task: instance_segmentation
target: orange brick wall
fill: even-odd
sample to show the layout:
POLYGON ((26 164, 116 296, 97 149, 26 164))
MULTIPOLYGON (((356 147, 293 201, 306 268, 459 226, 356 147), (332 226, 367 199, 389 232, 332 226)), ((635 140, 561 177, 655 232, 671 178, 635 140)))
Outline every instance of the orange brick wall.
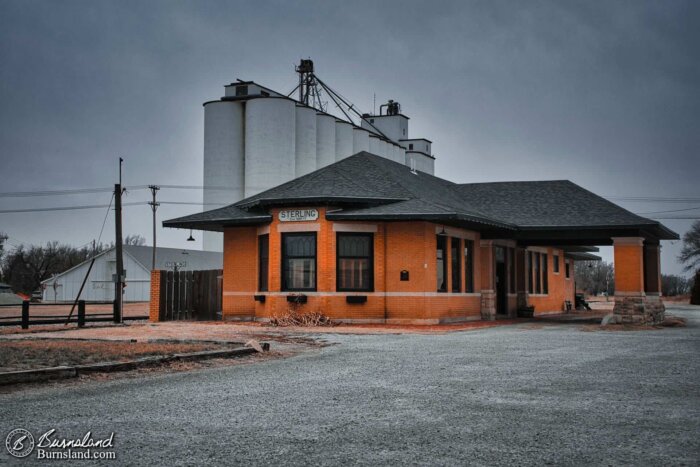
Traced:
MULTIPOLYGON (((319 220, 311 222, 279 222, 278 217, 279 209, 272 210, 273 220, 269 227, 269 292, 258 292, 258 236, 264 228, 244 227, 226 229, 224 236, 224 278, 223 319, 265 319, 286 313, 292 305, 303 311, 317 311, 337 320, 367 322, 431 323, 479 319, 481 315, 481 290, 493 290, 493 249, 490 242, 485 242, 482 248, 478 233, 451 228, 447 235, 457 237, 468 236, 474 239, 474 293, 437 293, 436 277, 436 224, 425 222, 342 222, 351 225, 374 225, 374 292, 336 292, 336 232, 333 227, 335 222, 325 220, 326 208, 318 208, 319 220), (287 297, 295 292, 281 292, 281 227, 317 232, 317 291, 304 293, 307 298, 307 304, 289 305, 287 297), (347 304, 347 295, 366 295, 368 302, 361 304, 347 304), (409 271, 409 281, 400 281, 401 270, 409 271), (255 302, 255 294, 265 295, 265 303, 255 302)), ((544 296, 530 296, 529 301, 535 308, 537 314, 562 311, 564 300, 574 300, 573 263, 570 280, 566 280, 562 251, 547 248, 549 293, 544 296), (554 274, 553 254, 556 250, 560 257, 560 273, 554 274)), ((508 308, 512 313, 517 307, 517 295, 508 294, 508 308)), ((450 250, 448 237, 447 261, 449 279, 451 275, 450 250)), ((462 265, 462 282, 465 273, 462 265)))
POLYGON ((643 253, 642 239, 620 239, 615 241, 614 248, 615 282, 615 288, 616 294, 621 293, 640 293, 644 292, 643 253))
MULTIPOLYGON (((241 319, 255 315, 256 305, 252 294, 257 288, 257 280, 258 276, 257 263, 258 246, 257 241, 257 227, 241 227, 243 228, 227 229, 224 235, 224 263, 223 286, 223 310, 224 318, 233 319, 241 319)), ((272 241, 270 245, 272 251, 272 241)))
POLYGON ((564 312, 564 304, 565 300, 569 300, 574 306, 574 266, 573 261, 569 259, 565 259, 563 251, 551 248, 547 248, 548 295, 541 295, 531 294, 528 298, 529 304, 535 306, 535 315, 559 313, 564 312), (554 273, 554 255, 558 255, 560 263, 559 273, 554 273), (566 279, 566 270, 565 261, 570 261, 570 278, 566 279))
MULTIPOLYGON (((290 307, 286 297, 294 292, 281 292, 281 235, 278 228, 282 224, 299 230, 306 224, 311 231, 317 225, 317 291, 304 293, 307 297, 307 304, 293 305, 304 311, 318 311, 339 320, 374 322, 434 322, 473 319, 480 317, 480 298, 478 294, 436 293, 436 237, 435 224, 423 222, 370 223, 377 227, 374 237, 374 292, 336 292, 336 234, 333 222, 325 220, 325 208, 319 208, 319 221, 279 223, 277 209, 271 211, 273 220, 269 227, 270 240, 269 292, 258 292, 257 227, 232 228, 225 230, 224 257, 224 278, 223 319, 263 319, 285 313, 290 307), (346 295, 367 295, 367 302, 363 304, 346 304, 346 295), (401 270, 409 270, 409 281, 400 281, 401 270), (256 292, 266 296, 265 303, 254 302, 256 292)), ((475 291, 480 291, 478 247, 474 261, 475 291)), ((479 246, 478 234, 474 245, 479 246)))

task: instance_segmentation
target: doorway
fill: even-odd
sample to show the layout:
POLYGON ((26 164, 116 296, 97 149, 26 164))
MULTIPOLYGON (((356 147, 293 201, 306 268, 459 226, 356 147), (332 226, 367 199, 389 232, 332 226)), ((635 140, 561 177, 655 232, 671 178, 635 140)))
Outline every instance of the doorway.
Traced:
POLYGON ((496 313, 499 315, 507 315, 507 272, 506 251, 504 247, 494 246, 495 264, 496 301, 496 313))

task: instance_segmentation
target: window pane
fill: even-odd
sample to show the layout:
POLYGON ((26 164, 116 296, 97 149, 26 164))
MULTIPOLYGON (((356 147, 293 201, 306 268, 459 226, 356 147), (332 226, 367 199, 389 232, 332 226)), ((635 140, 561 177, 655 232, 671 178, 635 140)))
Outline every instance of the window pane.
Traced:
POLYGON ((542 258, 542 266, 543 288, 543 293, 547 294, 548 292, 548 255, 543 253, 542 258))
POLYGON ((259 237, 259 291, 268 291, 268 282, 269 260, 269 235, 263 235, 259 237))
POLYGON ((285 252, 287 257, 310 257, 315 256, 316 245, 315 244, 316 239, 315 236, 309 235, 284 235, 285 247, 285 252))
POLYGON ((370 288, 370 271, 369 267, 370 263, 369 259, 340 259, 339 266, 339 275, 338 288, 345 289, 366 290, 370 288))
POLYGON ((528 273, 527 277, 528 285, 528 293, 533 294, 534 290, 533 283, 534 285, 533 260, 533 256, 532 252, 528 251, 526 256, 527 260, 527 269, 528 273))
POLYGON ((509 275, 509 293, 516 293, 516 275, 515 252, 515 248, 509 248, 509 257, 508 261, 509 275))
POLYGON ((305 233, 289 233, 282 236, 283 248, 282 272, 283 284, 283 290, 315 290, 316 286, 316 235, 305 233))
POLYGON ((369 257, 370 253, 370 236, 347 235, 339 236, 338 249, 338 255, 342 257, 369 257))
POLYGON ((535 293, 540 294, 541 292, 541 285, 540 262, 540 253, 536 252, 534 255, 534 264, 535 286, 535 293))
POLYGON ((315 261, 312 259, 286 259, 286 289, 310 289, 314 288, 315 280, 315 261))
POLYGON ((465 272, 465 291, 468 293, 474 293, 473 282, 473 240, 465 240, 464 243, 465 272))
POLYGON ((451 238, 451 255, 452 277, 452 292, 457 293, 461 291, 461 264, 460 243, 460 239, 456 238, 451 238))
POLYGON ((437 292, 446 292, 447 290, 446 278, 447 274, 446 251, 446 236, 437 236, 437 292))
POLYGON ((559 256, 557 255, 553 255, 553 272, 555 273, 559 273, 560 268, 559 261, 559 256))
POLYGON ((339 233, 337 236, 337 273, 336 284, 337 290, 350 291, 369 291, 373 290, 373 234, 343 234, 339 233))

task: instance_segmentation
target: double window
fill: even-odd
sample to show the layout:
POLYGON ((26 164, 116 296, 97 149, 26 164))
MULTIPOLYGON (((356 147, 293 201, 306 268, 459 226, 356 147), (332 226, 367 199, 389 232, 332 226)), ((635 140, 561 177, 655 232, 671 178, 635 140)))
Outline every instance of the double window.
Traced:
POLYGON ((316 291, 317 264, 316 257, 317 250, 316 245, 316 232, 306 232, 302 233, 282 233, 282 291, 316 291))
POLYGON ((529 277, 528 292, 531 294, 548 294, 548 255, 544 253, 528 251, 527 253, 528 279, 529 277))
POLYGON ((337 291, 373 291, 373 235, 362 233, 337 233, 337 272, 336 276, 337 282, 336 287, 337 291))
POLYGON ((459 293, 463 291, 469 293, 474 293, 473 274, 474 242, 471 240, 449 237, 442 235, 436 235, 436 261, 437 291, 459 293), (450 275, 448 277, 448 246, 449 252, 450 275))

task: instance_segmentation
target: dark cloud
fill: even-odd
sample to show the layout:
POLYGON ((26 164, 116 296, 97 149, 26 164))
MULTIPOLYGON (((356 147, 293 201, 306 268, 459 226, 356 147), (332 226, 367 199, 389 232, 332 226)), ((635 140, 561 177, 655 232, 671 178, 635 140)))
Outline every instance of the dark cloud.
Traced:
MULTIPOLYGON (((605 196, 700 196, 698 186, 700 135, 699 3, 691 1, 535 2, 381 2, 79 1, 4 1, 0 3, 0 149, 2 153, 0 191, 110 186, 116 179, 116 157, 126 158, 125 183, 201 184, 202 102, 222 96, 222 85, 238 78, 253 79, 278 90, 294 87, 293 64, 301 57, 312 56, 322 77, 363 109, 371 110, 374 93, 378 102, 397 98, 411 119, 411 134, 432 138, 438 159, 436 174, 457 181, 568 178, 605 196)), ((18 241, 42 242, 54 238, 82 244, 97 236, 104 212, 79 211, 41 215, 0 213, 0 227, 18 241)), ((110 195, 72 198, 0 199, 0 208, 107 202, 110 195)), ((148 207, 128 208, 125 229, 151 237, 148 207)), ((674 261, 677 244, 664 250, 663 264, 665 271, 681 271, 674 261)), ((640 213, 686 206, 621 203, 640 213)), ((183 232, 163 231, 162 244, 185 246, 183 232)), ((162 190, 161 199, 199 200, 192 192, 162 190)), ((190 207, 161 207, 163 219, 190 212, 190 207)), ((691 221, 668 221, 666 225, 683 232, 691 221)), ((129 200, 146 199, 146 191, 130 193, 129 200)))

